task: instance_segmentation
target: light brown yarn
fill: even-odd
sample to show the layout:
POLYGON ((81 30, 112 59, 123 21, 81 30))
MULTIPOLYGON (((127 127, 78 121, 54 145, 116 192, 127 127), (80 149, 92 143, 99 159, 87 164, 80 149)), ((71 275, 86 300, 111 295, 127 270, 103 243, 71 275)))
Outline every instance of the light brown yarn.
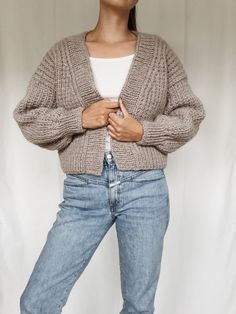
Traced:
MULTIPOLYGON (((86 31, 78 34, 65 37, 58 41, 47 51, 31 78, 25 95, 14 110, 13 116, 27 140, 43 148, 58 151, 62 170, 66 173, 88 173, 101 175, 103 164, 106 128, 86 129, 82 128, 82 112, 85 107, 103 98, 96 88, 91 69, 88 52, 85 43, 86 31)), ((165 168, 167 164, 167 155, 176 150, 193 138, 198 132, 200 124, 206 115, 202 102, 193 92, 189 84, 186 72, 179 58, 167 42, 159 35, 148 33, 138 32, 136 50, 124 85, 121 92, 121 97, 129 113, 141 122, 144 127, 143 139, 138 142, 122 142, 111 138, 111 147, 117 166, 121 170, 132 170, 165 168)))

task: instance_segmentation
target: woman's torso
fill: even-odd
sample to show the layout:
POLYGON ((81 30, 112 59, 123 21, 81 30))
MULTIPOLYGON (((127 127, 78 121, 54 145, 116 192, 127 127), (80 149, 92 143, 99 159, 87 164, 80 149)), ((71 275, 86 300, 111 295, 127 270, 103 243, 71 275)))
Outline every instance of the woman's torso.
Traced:
MULTIPOLYGON (((106 99, 112 101, 118 101, 119 95, 122 88, 126 79, 129 68, 134 56, 135 53, 121 57, 106 58, 96 57, 91 56, 89 57, 96 87, 100 94, 106 99)), ((111 151, 110 138, 108 130, 106 134, 105 144, 104 151, 111 151)))

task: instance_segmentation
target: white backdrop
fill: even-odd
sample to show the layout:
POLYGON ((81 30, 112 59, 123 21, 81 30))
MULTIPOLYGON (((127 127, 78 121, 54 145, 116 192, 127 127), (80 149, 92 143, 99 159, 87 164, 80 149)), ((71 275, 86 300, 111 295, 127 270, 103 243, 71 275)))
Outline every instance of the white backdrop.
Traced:
MULTIPOLYGON (((170 223, 166 234, 161 273, 156 296, 156 313, 164 314, 236 314, 236 135, 235 119, 236 111, 235 100, 236 78, 236 2, 232 0, 155 0, 139 1, 138 5, 138 30, 160 34, 171 44, 185 65, 192 88, 204 103, 207 115, 196 138, 177 151, 169 155, 166 175, 170 191, 171 213, 170 223)), ((62 197, 62 187, 64 176, 60 168, 57 153, 42 149, 26 141, 12 118, 12 112, 18 102, 24 95, 29 79, 44 54, 53 42, 65 36, 93 28, 97 20, 99 1, 45 0, 38 1, 32 0, 1 0, 0 5, 0 101, 1 105, 0 120, 0 139, 1 143, 0 164, 0 230, 1 234, 0 241, 1 258, 0 263, 0 314, 19 314, 19 298, 32 270, 34 264, 45 241, 47 233, 56 216, 57 206, 62 197)), ((98 248, 89 264, 71 292, 69 299, 63 310, 65 314, 117 314, 121 309, 122 302, 120 288, 118 250, 114 224, 98 248)))

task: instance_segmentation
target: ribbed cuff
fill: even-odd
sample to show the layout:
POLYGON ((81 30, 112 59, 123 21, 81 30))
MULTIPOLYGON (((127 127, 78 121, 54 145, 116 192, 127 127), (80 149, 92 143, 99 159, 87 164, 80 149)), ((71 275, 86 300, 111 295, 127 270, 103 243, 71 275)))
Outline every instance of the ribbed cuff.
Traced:
POLYGON ((66 133, 72 134, 77 133, 84 133, 87 129, 82 127, 82 113, 85 108, 83 107, 78 107, 68 111, 67 115, 64 117, 63 121, 65 124, 67 131, 66 133))
POLYGON ((143 126, 143 134, 142 139, 136 142, 136 144, 141 145, 154 145, 158 143, 156 142, 160 142, 165 139, 164 138, 163 133, 164 135, 164 130, 161 123, 162 116, 161 114, 159 118, 160 122, 160 126, 157 121, 153 122, 155 121, 141 120, 140 122, 143 126))

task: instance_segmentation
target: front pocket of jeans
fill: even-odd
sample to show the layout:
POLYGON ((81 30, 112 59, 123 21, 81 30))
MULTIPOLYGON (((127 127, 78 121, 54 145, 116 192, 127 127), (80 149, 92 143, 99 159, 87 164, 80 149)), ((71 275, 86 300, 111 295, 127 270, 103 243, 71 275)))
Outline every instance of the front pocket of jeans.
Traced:
POLYGON ((83 175, 79 174, 66 174, 66 177, 64 181, 64 185, 70 187, 74 187, 83 186, 88 184, 88 180, 85 176, 84 178, 83 175))
POLYGON ((165 178, 165 174, 163 169, 151 169, 153 170, 148 170, 142 171, 139 173, 135 173, 132 177, 131 175, 131 180, 138 183, 138 182, 142 183, 155 180, 159 180, 163 178, 165 178))

